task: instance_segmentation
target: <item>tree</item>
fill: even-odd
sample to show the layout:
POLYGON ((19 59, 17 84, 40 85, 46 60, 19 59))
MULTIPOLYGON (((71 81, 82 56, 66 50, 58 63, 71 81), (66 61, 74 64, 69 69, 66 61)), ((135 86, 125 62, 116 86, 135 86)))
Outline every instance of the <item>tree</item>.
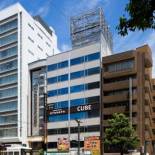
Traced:
POLYGON ((144 31, 145 30, 150 28, 155 29, 155 0, 129 0, 129 3, 126 5, 125 10, 129 16, 128 19, 124 14, 119 20, 119 25, 117 26, 118 32, 120 35, 124 36, 128 34, 128 31, 135 31, 136 29, 144 31))
POLYGON ((116 114, 116 112, 113 116, 113 118, 109 120, 108 121, 110 127, 105 130, 104 141, 105 147, 107 147, 114 146, 112 147, 117 148, 121 155, 122 155, 127 152, 128 152, 128 150, 134 149, 138 146, 139 142, 139 140, 135 134, 135 132, 129 121, 129 119, 123 114, 116 114))

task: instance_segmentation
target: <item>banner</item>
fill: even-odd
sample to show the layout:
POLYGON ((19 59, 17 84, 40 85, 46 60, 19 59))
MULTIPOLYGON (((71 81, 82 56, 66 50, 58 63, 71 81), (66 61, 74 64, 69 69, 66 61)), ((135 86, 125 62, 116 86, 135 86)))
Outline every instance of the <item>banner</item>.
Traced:
MULTIPOLYGON (((87 111, 92 111, 100 109, 99 108, 99 104, 89 104, 87 105, 81 105, 73 107, 71 107, 70 112, 73 113, 87 111)), ((68 108, 62 109, 54 109, 52 105, 49 106, 48 115, 56 115, 67 114, 68 112, 68 108)))
POLYGON ((91 151, 92 155, 100 155, 100 140, 98 136, 93 136, 89 137, 86 137, 84 141, 84 150, 87 151, 91 151))
POLYGON ((70 146, 70 142, 69 142, 68 138, 58 138, 57 147, 58 151, 64 152, 69 151, 70 146))

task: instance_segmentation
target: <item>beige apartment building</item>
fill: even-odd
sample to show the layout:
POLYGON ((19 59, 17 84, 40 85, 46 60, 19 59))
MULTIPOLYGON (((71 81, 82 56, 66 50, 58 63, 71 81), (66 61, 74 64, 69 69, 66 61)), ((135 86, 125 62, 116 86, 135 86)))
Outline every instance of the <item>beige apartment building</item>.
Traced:
MULTIPOLYGON (((152 54, 151 50, 148 45, 146 45, 139 47, 134 50, 129 51, 104 57, 102 61, 103 67, 102 78, 103 90, 102 95, 103 93, 102 100, 102 110, 103 108, 101 120, 103 131, 109 126, 107 120, 111 118, 113 113, 123 113, 127 115, 132 120, 132 124, 135 129, 138 136, 140 140, 140 145, 138 149, 143 150, 145 143, 147 144, 147 152, 153 155, 153 149, 155 134, 155 112, 154 114, 155 108, 155 80, 152 80, 152 54), (152 93, 154 96, 153 98, 152 93)), ((109 150, 105 150, 105 152, 109 152, 109 150)))

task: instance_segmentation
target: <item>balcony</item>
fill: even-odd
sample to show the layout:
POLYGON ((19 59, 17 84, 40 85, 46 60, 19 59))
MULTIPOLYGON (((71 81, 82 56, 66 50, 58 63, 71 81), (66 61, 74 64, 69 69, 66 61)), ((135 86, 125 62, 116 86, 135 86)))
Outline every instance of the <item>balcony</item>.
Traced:
POLYGON ((124 71, 110 72, 105 72, 107 71, 103 72, 103 77, 106 78, 113 78, 122 76, 126 76, 127 74, 127 76, 131 75, 136 74, 136 72, 134 68, 132 69, 124 70, 124 71))
MULTIPOLYGON (((114 107, 104 108, 103 110, 103 114, 110 115, 108 114, 118 113, 122 113, 126 112, 126 106, 120 106, 118 107, 114 107)), ((132 111, 135 112, 139 111, 138 110, 137 105, 133 105, 132 107, 132 111)))
MULTIPOLYGON (((129 80, 125 80, 125 81, 114 82, 105 84, 103 84, 103 91, 107 91, 114 90, 122 89, 129 88, 129 80)), ((137 81, 135 78, 133 81, 133 87, 136 87, 137 85, 137 81)))
MULTIPOLYGON (((103 96, 103 103, 110 103, 119 102, 128 101, 129 99, 129 94, 127 93, 122 93, 120 94, 107 96, 103 96)), ((137 96, 134 92, 133 96, 133 100, 136 100, 137 98, 137 96)))

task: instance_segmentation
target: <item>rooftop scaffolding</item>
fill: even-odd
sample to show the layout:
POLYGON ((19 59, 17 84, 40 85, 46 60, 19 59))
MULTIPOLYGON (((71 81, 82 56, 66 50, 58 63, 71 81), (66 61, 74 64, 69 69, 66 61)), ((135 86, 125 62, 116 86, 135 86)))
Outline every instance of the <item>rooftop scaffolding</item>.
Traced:
POLYGON ((112 35, 107 24, 106 23, 105 18, 103 12, 104 11, 100 8, 97 9, 92 11, 90 11, 88 12, 77 16, 71 17, 70 24, 70 29, 72 45, 73 48, 88 44, 94 42, 96 42, 100 40, 101 34, 102 33, 106 41, 109 46, 109 47, 112 51, 112 35))

